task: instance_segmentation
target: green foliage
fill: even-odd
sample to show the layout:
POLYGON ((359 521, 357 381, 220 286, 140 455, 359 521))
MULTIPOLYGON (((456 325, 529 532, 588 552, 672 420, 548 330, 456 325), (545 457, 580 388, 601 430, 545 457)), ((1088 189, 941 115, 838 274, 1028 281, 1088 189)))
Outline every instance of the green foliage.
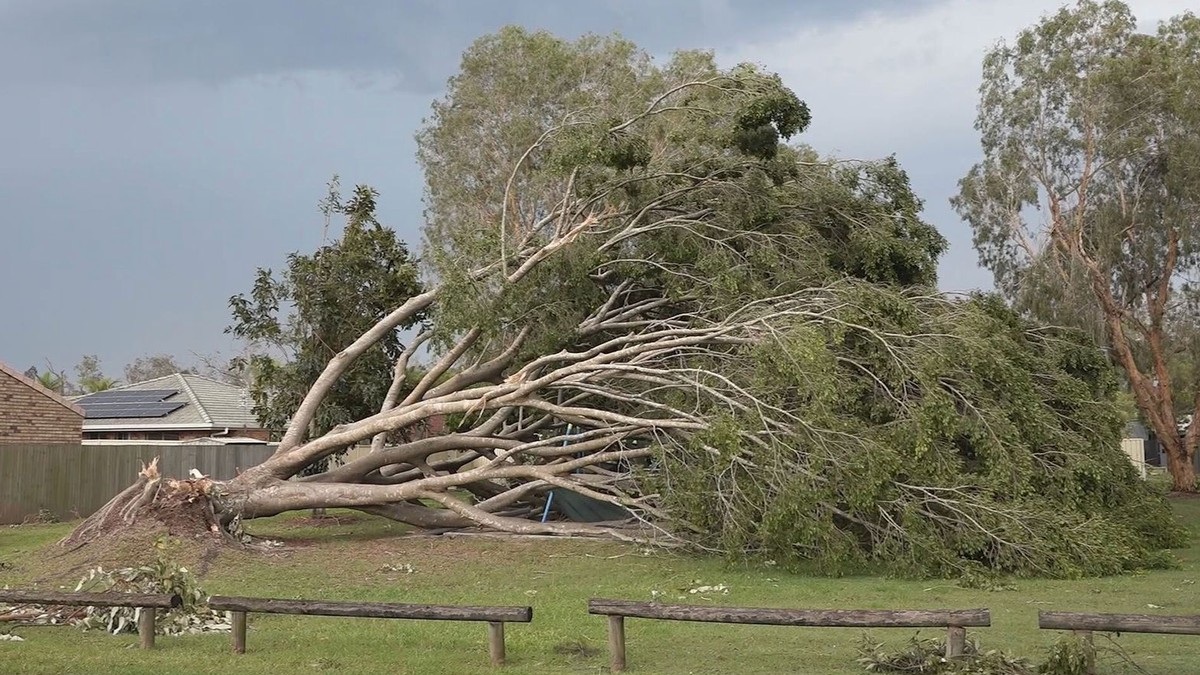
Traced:
MULTIPOLYGON (((91 568, 75 587, 75 592, 102 592, 180 595, 182 606, 168 610, 162 609, 148 611, 157 611, 155 630, 157 634, 174 635, 230 630, 224 614, 208 609, 206 605, 208 594, 204 592, 194 574, 174 561, 175 545, 164 536, 155 540, 155 559, 151 564, 107 571, 100 567, 91 568)), ((85 615, 76 623, 83 629, 99 629, 113 634, 136 633, 139 613, 147 609, 128 607, 88 607, 85 615)))
POLYGON ((480 324, 501 334, 516 325, 538 326, 529 351, 561 348, 581 319, 601 304, 613 286, 626 279, 708 308, 822 284, 831 276, 846 275, 880 283, 933 284, 937 257, 947 245, 935 228, 919 220, 921 204, 895 160, 848 163, 822 159, 810 150, 781 143, 808 127, 809 108, 777 78, 746 64, 722 71, 708 52, 680 52, 660 66, 623 38, 586 36, 573 43, 513 27, 477 41, 464 55, 462 66, 416 139, 426 178, 426 261, 447 289, 436 310, 436 328, 447 337, 480 324), (689 193, 669 206, 679 214, 692 213, 706 222, 701 231, 681 224, 615 240, 604 230, 580 238, 516 286, 497 286, 468 275, 503 256, 510 257, 526 242, 544 241, 568 191, 594 213, 650 208, 666 195, 689 193), (612 281, 597 285, 591 276, 606 269, 612 281), (686 274, 697 274, 710 283, 692 284, 686 274), (662 263, 655 269, 639 262, 645 259, 662 263))
POLYGON ((658 470, 647 473, 648 491, 662 492, 666 508, 710 546, 739 555, 838 573, 863 566, 887 568, 897 573, 972 576, 1007 574, 1073 577, 1171 565, 1162 548, 1181 545, 1184 533, 1172 523, 1162 498, 1139 480, 1119 446, 1122 417, 1114 398, 1116 381, 1101 353, 1077 332, 1039 327, 1019 318, 993 295, 953 302, 859 285, 845 288, 829 328, 802 327, 750 349, 745 373, 728 373, 756 391, 765 404, 787 409, 804 421, 791 436, 765 445, 748 444, 741 431, 757 424, 752 418, 713 411, 714 425, 694 438, 686 451, 663 451, 658 470))
POLYGON ((1061 636, 1049 649, 1046 662, 1039 666, 1038 672, 1044 675, 1089 675, 1089 664, 1095 664, 1096 650, 1092 645, 1086 643, 1073 633, 1069 633, 1061 636))
MULTIPOLYGON (((913 673, 933 675, 953 674, 964 675, 1086 675, 1090 672, 1089 665, 1096 662, 1098 649, 1073 634, 1066 634, 1059 638, 1049 650, 1046 661, 1035 666, 1027 659, 1012 657, 999 650, 982 651, 975 640, 967 639, 962 657, 951 659, 945 657, 945 640, 938 638, 923 638, 917 633, 898 649, 864 635, 859 645, 859 662, 868 673, 913 673)), ((1117 648, 1111 648, 1125 662, 1133 665, 1129 658, 1117 648)))
MULTIPOLYGON (((421 290, 416 264, 393 230, 383 227, 375 218, 377 191, 361 185, 344 205, 338 195, 336 177, 324 207, 327 214, 344 214, 348 220, 340 239, 324 245, 312 254, 291 253, 284 272, 277 277, 270 269, 259 269, 249 296, 240 293, 229 300, 235 322, 225 330, 262 349, 241 364, 251 375, 255 414, 266 428, 280 430, 286 427, 291 415, 329 361, 394 308, 421 290)), ((337 383, 319 409, 309 433, 320 434, 339 425, 377 413, 392 379, 393 364, 402 349, 399 332, 391 333, 357 359, 337 383)), ((402 328, 411 328, 419 317, 402 328)))
POLYGON ((196 373, 195 369, 182 366, 176 361, 175 357, 169 354, 156 354, 136 358, 124 367, 125 381, 130 384, 172 375, 178 373, 196 373))
POLYGON ((1031 324, 993 296, 948 301, 932 290, 945 239, 920 218, 921 204, 896 160, 840 162, 786 141, 809 124, 809 109, 773 75, 746 64, 722 70, 707 52, 680 52, 660 66, 626 40, 589 36, 573 42, 509 27, 474 44, 417 139, 427 183, 426 261, 445 286, 433 317, 442 349, 469 328, 483 329, 474 357, 494 356, 523 328, 530 330, 518 364, 546 354, 592 349, 614 334, 579 329, 620 288, 630 289, 620 302, 660 302, 647 319, 713 326, 734 316, 763 316, 761 331, 741 345, 678 357, 679 366, 696 370, 697 383, 750 393, 736 403, 672 390, 629 389, 655 406, 580 396, 579 403, 654 417, 666 407, 701 410, 708 429, 688 436, 662 434, 654 461, 638 468, 640 494, 654 494, 666 524, 702 546, 739 556, 839 572, 870 565, 913 574, 1005 574, 1079 576, 1169 564, 1159 550, 1182 541, 1160 497, 1142 485, 1119 446, 1122 417, 1114 400, 1117 382, 1102 355, 1084 334, 1031 324), (526 253, 588 218, 596 219, 515 284, 501 281, 526 253))
POLYGON ((47 371, 38 374, 35 379, 40 385, 49 390, 60 394, 64 393, 68 383, 64 377, 51 371, 47 371))
POLYGON ((864 635, 860 644, 858 661, 868 673, 915 673, 925 675, 1032 675, 1037 672, 1027 660, 1009 656, 998 650, 981 651, 977 642, 970 638, 966 642, 962 656, 952 659, 945 658, 946 643, 942 638, 922 638, 917 633, 900 649, 890 648, 884 643, 875 641, 868 635, 864 635))
POLYGON ((76 366, 77 386, 83 394, 93 393, 110 389, 118 384, 117 380, 105 376, 102 372, 99 358, 95 355, 85 355, 76 366))

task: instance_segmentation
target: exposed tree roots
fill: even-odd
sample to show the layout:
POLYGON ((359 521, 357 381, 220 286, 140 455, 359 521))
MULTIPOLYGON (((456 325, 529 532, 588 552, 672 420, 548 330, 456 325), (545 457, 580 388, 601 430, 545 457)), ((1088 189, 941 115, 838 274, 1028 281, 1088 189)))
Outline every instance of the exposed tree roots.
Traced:
POLYGON ((143 468, 136 481, 86 520, 69 535, 60 541, 59 545, 70 550, 77 549, 101 537, 120 536, 136 522, 153 521, 162 525, 170 535, 185 537, 220 537, 235 541, 222 526, 209 494, 213 483, 210 479, 180 480, 165 479, 159 474, 156 458, 143 468))

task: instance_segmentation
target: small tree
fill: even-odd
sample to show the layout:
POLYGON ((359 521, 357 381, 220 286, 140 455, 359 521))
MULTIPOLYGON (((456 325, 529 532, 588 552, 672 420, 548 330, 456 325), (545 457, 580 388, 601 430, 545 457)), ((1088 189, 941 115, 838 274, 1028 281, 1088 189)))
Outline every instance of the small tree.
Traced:
POLYGON ((179 373, 195 373, 194 369, 181 366, 171 354, 156 354, 137 358, 132 362, 126 365, 124 369, 125 379, 129 384, 160 378, 179 373))
POLYGON ((88 394, 107 390, 117 385, 117 381, 104 375, 102 371, 99 358, 95 355, 84 355, 76 366, 77 380, 77 386, 82 393, 88 394))
POLYGON ((252 348, 248 345, 244 345, 240 353, 232 357, 225 356, 218 352, 203 354, 193 354, 197 364, 196 373, 206 377, 229 384, 242 387, 249 387, 249 380, 247 370, 247 360, 255 354, 252 348))
MULTIPOLYGON (((365 186, 357 186, 349 202, 341 203, 336 176, 321 209, 326 215, 341 214, 347 218, 341 237, 309 255, 294 253, 288 257, 287 269, 278 278, 269 270, 259 268, 251 295, 240 294, 229 299, 235 322, 226 330, 260 350, 239 361, 251 384, 256 416, 267 428, 284 429, 292 419, 293 412, 320 375, 326 363, 387 314, 392 305, 421 292, 417 269, 404 244, 375 218, 377 191, 365 186)), ((315 436, 378 411, 379 404, 388 394, 396 361, 403 351, 399 330, 390 330, 341 378, 308 424, 307 433, 315 436)), ((410 328, 422 319, 419 313, 395 328, 410 328)))
POLYGON ((65 374, 60 374, 55 372, 51 369, 44 372, 37 373, 34 379, 42 386, 49 390, 61 395, 65 394, 69 384, 65 377, 65 374))
POLYGON ((1052 15, 991 51, 985 59, 978 120, 985 159, 969 171, 953 204, 972 227, 981 262, 993 272, 998 288, 1019 308, 1046 321, 1081 327, 1103 341, 1124 373, 1141 415, 1162 442, 1176 491, 1196 490, 1195 453, 1200 440, 1200 393, 1185 363, 1197 361, 1194 319, 1200 297, 1195 281, 1200 273, 1200 19, 1187 13, 1162 24, 1155 35, 1136 34, 1134 17, 1122 2, 1085 0, 1052 15), (1176 425, 1187 415, 1193 420, 1182 435, 1176 425))

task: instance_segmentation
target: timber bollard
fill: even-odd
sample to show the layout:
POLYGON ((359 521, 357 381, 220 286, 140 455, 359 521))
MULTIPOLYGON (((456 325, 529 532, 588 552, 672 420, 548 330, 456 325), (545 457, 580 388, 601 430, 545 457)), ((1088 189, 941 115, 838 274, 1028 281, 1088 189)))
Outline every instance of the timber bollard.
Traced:
POLYGON ((1093 632, 1200 635, 1200 615, 1157 615, 1057 612, 1038 611, 1039 629, 1069 630, 1079 639, 1084 655, 1084 667, 1087 675, 1096 675, 1097 669, 1093 632))
POLYGON ((608 615, 608 639, 611 658, 611 672, 623 672, 626 668, 626 655, 624 625, 624 617, 617 615, 608 615))
POLYGON ((965 653, 966 631, 965 627, 961 626, 949 625, 948 630, 945 655, 947 659, 952 658, 960 657, 965 653))
POLYGON ((243 611, 230 611, 233 652, 237 654, 244 654, 246 649, 247 612, 243 611))
POLYGON ((138 628, 140 647, 143 649, 153 649, 155 642, 156 614, 157 609, 150 607, 138 607, 138 628))
POLYGON ((505 651, 504 628, 504 622, 488 622, 489 652, 490 661, 493 666, 503 665, 506 657, 505 651))
POLYGON ((85 607, 127 607, 136 609, 139 645, 143 649, 153 649, 155 642, 156 616, 157 609, 172 609, 182 606, 182 598, 176 594, 145 594, 106 592, 63 592, 17 589, 0 589, 0 602, 15 604, 28 604, 85 607))
POLYGON ((665 620, 737 624, 856 628, 898 628, 927 627, 946 628, 948 632, 945 654, 948 658, 962 656, 965 650, 966 628, 991 626, 990 612, 986 609, 948 610, 818 610, 659 604, 635 601, 592 598, 588 603, 589 614, 608 616, 608 639, 612 672, 622 672, 627 666, 624 626, 624 618, 631 617, 665 620))

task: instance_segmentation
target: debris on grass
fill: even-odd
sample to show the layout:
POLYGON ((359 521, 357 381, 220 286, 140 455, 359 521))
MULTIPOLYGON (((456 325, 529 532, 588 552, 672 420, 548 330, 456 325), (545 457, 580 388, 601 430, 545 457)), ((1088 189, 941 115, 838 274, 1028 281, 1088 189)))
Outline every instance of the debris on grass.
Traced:
POLYGON ((37 525, 52 524, 60 522, 59 518, 52 512, 46 509, 40 509, 37 513, 26 517, 20 525, 37 525))
POLYGON ((945 655, 945 640, 940 638, 921 638, 919 634, 913 636, 899 649, 875 640, 868 634, 864 634, 859 646, 860 657, 856 660, 867 671, 873 673, 914 673, 922 675, 1033 675, 1038 672, 1031 663, 1023 659, 1012 657, 998 650, 982 651, 976 641, 970 638, 966 641, 962 656, 948 659, 945 655))
MULTIPOLYGON (((98 566, 90 568, 74 588, 74 592, 161 594, 178 594, 183 601, 179 608, 156 610, 156 634, 175 635, 230 631, 231 627, 225 614, 207 608, 207 596, 192 572, 172 560, 170 547, 164 536, 155 541, 156 561, 146 565, 108 570, 98 566)), ((143 609, 128 607, 47 607, 35 605, 25 605, 0 609, 0 614, 34 625, 75 625, 85 630, 94 629, 116 634, 137 632, 138 617, 143 609)))
POLYGON ((725 595, 729 595, 729 587, 724 584, 718 584, 716 585, 700 585, 687 589, 688 593, 693 595, 711 593, 719 593, 725 595))
POLYGON ((577 658, 591 658, 600 654, 601 650, 581 638, 558 644, 554 646, 553 651, 560 655, 577 658))
POLYGON ((967 589, 980 590, 991 592, 1014 591, 1018 590, 1017 586, 1001 577, 991 574, 968 571, 957 580, 956 585, 961 588, 967 589))

